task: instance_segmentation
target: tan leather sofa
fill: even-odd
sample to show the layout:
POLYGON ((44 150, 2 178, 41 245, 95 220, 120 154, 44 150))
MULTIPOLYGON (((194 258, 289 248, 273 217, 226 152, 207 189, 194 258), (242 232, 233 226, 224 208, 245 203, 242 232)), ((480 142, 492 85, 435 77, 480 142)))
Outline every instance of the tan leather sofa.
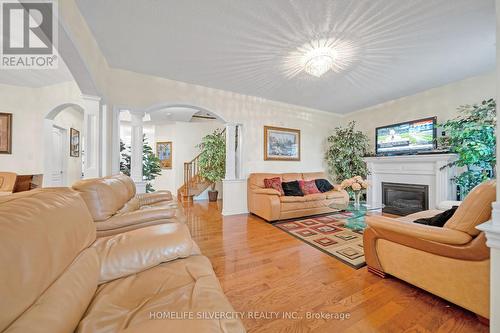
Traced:
POLYGON ((368 226, 364 233, 364 252, 369 271, 383 277, 387 274, 394 276, 469 310, 485 318, 489 318, 490 252, 485 243, 485 234, 477 230, 476 226, 490 219, 492 207, 496 197, 496 181, 491 181, 477 186, 465 199, 451 218, 442 228, 412 223, 417 218, 435 216, 439 211, 425 211, 397 219, 380 216, 368 216, 366 220, 368 226))
POLYGON ((264 179, 269 178, 280 177, 283 182, 298 180, 328 179, 324 172, 313 172, 311 173, 285 173, 281 174, 263 173, 256 173, 250 174, 248 179, 247 194, 248 206, 249 212, 254 214, 268 221, 274 221, 332 212, 336 211, 328 206, 335 204, 338 209, 343 209, 347 207, 349 200, 348 193, 337 186, 330 192, 307 195, 302 197, 298 196, 281 196, 278 190, 270 189, 266 189, 264 185, 264 179))
POLYGON ((182 210, 178 208, 176 202, 168 191, 157 192, 142 194, 136 194, 136 188, 134 183, 130 177, 122 174, 108 177, 82 180, 75 183, 72 188, 80 193, 86 204, 92 216, 96 226, 98 237, 107 236, 151 225, 173 222, 183 222, 183 217, 182 210))
POLYGON ((4 195, 13 193, 14 187, 16 182, 17 174, 12 172, 0 172, 0 195, 4 195))
POLYGON ((223 293, 208 259, 200 254, 185 224, 175 223, 152 226, 96 240, 96 229, 85 203, 77 193, 67 189, 38 189, 0 198, 0 296, 0 332, 11 333, 38 333, 77 332, 81 333, 130 332, 245 332, 244 328, 239 320, 230 317, 219 319, 196 319, 204 313, 233 313, 233 309, 223 293), (186 320, 192 315, 194 320, 186 320), (167 319, 175 315, 177 319, 167 319))

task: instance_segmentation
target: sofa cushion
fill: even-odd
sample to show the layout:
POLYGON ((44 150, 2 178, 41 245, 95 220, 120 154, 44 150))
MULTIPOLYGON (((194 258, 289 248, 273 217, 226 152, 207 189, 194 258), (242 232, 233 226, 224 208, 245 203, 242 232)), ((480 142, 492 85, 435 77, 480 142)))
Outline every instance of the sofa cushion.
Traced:
POLYGON ((327 198, 326 194, 322 193, 316 193, 314 194, 309 194, 304 196, 307 202, 308 201, 325 200, 327 198))
POLYGON ((196 319, 190 320, 178 319, 168 319, 164 317, 154 318, 155 314, 160 316, 164 313, 172 312, 181 314, 187 312, 199 313, 230 312, 234 311, 223 292, 208 259, 203 256, 193 256, 161 264, 145 271, 101 285, 85 316, 80 323, 77 332, 82 333, 109 332, 245 332, 244 327, 238 319, 196 319))
POLYGON ((264 182, 265 188, 272 189, 279 191, 281 195, 285 195, 282 186, 282 182, 280 177, 276 177, 272 178, 268 178, 264 179, 264 182))
POLYGON ((81 197, 83 198, 95 222, 96 221, 104 221, 113 215, 127 203, 123 201, 125 197, 116 196, 115 192, 119 186, 118 184, 120 181, 116 179, 107 179, 99 178, 97 179, 89 179, 78 181, 71 187, 80 193, 81 197), (114 189, 112 185, 116 185, 114 189))
POLYGON ((285 182, 282 183, 282 185, 285 196, 303 196, 304 194, 301 190, 299 184, 299 183, 296 179, 295 181, 285 182))
POLYGON ((305 202, 306 200, 305 196, 282 196, 279 198, 281 202, 305 202))
POLYGON ((292 181, 301 180, 302 178, 302 173, 284 173, 280 175, 282 176, 281 177, 283 182, 288 182, 292 181))
POLYGON ((318 179, 326 179, 327 177, 325 173, 323 172, 310 172, 308 173, 303 173, 302 175, 302 179, 308 181, 310 181, 318 179))
POLYGON ((8 326, 19 327, 19 332, 36 332, 27 328, 30 323, 37 323, 37 319, 42 318, 49 326, 47 332, 72 331, 76 324, 75 319, 82 315, 96 287, 98 267, 97 255, 92 251, 85 255, 81 254, 95 239, 95 226, 85 204, 78 193, 66 188, 61 189, 47 188, 14 194, 0 198, 0 284, 0 331, 4 331, 8 326), (76 300, 71 306, 65 300, 76 300), (60 307, 63 303, 68 305, 60 307))
POLYGON ((281 174, 265 173, 254 173, 249 175, 248 181, 248 185, 250 189, 257 188, 265 188, 264 179, 274 178, 277 177, 281 178, 281 174))
POLYGON ((303 180, 299 180, 299 185, 304 195, 311 194, 321 193, 316 186, 315 181, 313 180, 307 181, 303 180))
POLYGON ((333 185, 326 179, 317 179, 316 178, 315 183, 319 191, 323 193, 326 192, 330 191, 334 189, 333 185))
POLYGON ((97 231, 104 230, 110 230, 126 226, 148 222, 157 221, 163 221, 163 223, 170 222, 167 220, 175 218, 176 212, 174 209, 150 208, 148 209, 143 209, 115 215, 104 221, 97 222, 95 223, 97 231))

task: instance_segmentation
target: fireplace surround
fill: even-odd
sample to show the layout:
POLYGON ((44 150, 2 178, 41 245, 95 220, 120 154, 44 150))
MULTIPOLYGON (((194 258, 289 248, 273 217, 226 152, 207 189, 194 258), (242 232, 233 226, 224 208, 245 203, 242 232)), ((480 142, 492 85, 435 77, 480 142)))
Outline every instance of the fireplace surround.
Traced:
POLYGON ((403 216, 429 209, 429 185, 384 182, 382 183, 382 202, 384 205, 383 212, 403 216))

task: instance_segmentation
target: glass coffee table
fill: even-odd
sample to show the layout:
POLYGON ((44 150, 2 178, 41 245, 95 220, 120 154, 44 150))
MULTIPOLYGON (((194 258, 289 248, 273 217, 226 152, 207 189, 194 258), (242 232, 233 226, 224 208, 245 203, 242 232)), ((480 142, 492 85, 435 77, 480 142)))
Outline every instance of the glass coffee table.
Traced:
MULTIPOLYGON (((365 202, 360 202, 360 204, 357 208, 354 204, 354 202, 350 201, 348 207, 338 212, 338 214, 345 216, 346 220, 345 227, 350 229, 356 232, 362 232, 366 228, 365 217, 371 215, 382 215, 383 204, 372 206, 374 205, 369 205, 365 202)), ((329 207, 336 209, 340 208, 334 204, 329 207)))

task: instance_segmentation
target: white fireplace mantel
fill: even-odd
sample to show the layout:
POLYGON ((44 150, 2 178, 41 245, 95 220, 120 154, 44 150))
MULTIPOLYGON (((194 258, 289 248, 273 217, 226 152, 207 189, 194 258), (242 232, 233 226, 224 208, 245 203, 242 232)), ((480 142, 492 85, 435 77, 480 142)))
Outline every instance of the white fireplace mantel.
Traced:
POLYGON ((456 200, 455 193, 451 179, 455 176, 456 171, 454 167, 441 169, 444 166, 453 161, 458 157, 454 154, 430 154, 428 155, 414 155, 371 157, 364 158, 370 173, 367 178, 371 184, 367 191, 367 203, 376 206, 382 204, 382 182, 427 185, 429 186, 429 209, 434 209, 440 202, 448 200, 456 200))

